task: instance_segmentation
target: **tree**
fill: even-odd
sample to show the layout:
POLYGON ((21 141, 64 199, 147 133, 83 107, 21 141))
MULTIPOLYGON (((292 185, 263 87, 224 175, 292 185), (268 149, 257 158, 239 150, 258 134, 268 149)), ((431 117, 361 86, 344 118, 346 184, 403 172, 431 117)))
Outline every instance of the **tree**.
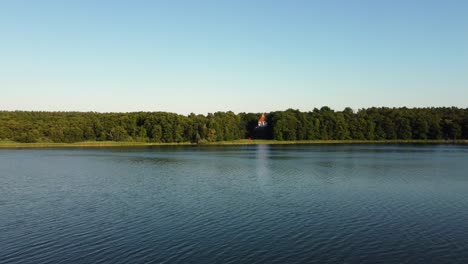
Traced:
POLYGON ((243 139, 247 137, 283 140, 304 140, 363 139, 367 140, 384 139, 468 139, 468 110, 454 107, 424 108, 397 108, 375 107, 353 111, 350 107, 337 112, 325 106, 319 109, 315 108, 310 112, 303 112, 293 109, 266 113, 268 126, 261 129, 256 128, 261 113, 248 113, 218 112, 206 115, 191 114, 187 116, 163 112, 109 113, 6 111, 0 111, 0 139, 21 142, 77 142, 87 140, 128 140, 160 142, 200 142, 243 139))
POLYGON ((39 131, 36 129, 32 129, 30 130, 25 132, 21 132, 20 134, 15 137, 15 141, 25 143, 31 143, 38 142, 41 136, 39 131))
POLYGON ((127 132, 124 127, 120 126, 115 126, 117 127, 113 127, 110 132, 110 136, 111 140, 116 141, 123 141, 127 140, 129 136, 127 132))
POLYGON ((78 142, 83 141, 83 131, 77 126, 71 126, 73 127, 64 128, 63 134, 64 132, 64 142, 69 143, 78 142))
POLYGON ((57 143, 62 142, 64 142, 65 137, 64 134, 64 130, 62 127, 56 126, 58 127, 51 127, 48 132, 47 130, 46 136, 52 141, 57 143))
POLYGON ((452 120, 448 119, 445 119, 444 118, 442 128, 443 126, 443 132, 446 139, 456 139, 460 138, 461 134, 461 126, 457 123, 452 120))
POLYGON ((397 117, 395 121, 396 131, 396 135, 398 139, 400 139, 407 140, 412 138, 412 130, 410 122, 407 118, 401 117, 397 117))
POLYGON ((94 131, 93 128, 88 126, 88 127, 85 128, 83 134, 84 139, 87 140, 91 141, 96 140, 96 136, 94 131))
POLYGON ((139 125, 137 134, 136 138, 136 141, 142 142, 146 142, 148 141, 148 137, 147 132, 144 126, 140 126, 139 125))
POLYGON ((414 138, 417 139, 427 139, 428 134, 429 130, 429 127, 427 122, 423 117, 419 116, 413 120, 413 124, 412 125, 413 129, 412 133, 414 138))
POLYGON ((162 129, 161 125, 155 124, 157 125, 154 125, 151 131, 151 140, 154 142, 161 142, 162 136, 162 129))

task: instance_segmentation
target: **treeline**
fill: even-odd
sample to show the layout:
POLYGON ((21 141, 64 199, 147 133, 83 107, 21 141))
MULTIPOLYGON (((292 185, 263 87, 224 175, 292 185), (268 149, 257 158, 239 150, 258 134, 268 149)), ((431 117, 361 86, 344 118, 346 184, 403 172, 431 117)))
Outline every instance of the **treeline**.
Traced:
POLYGON ((374 108, 363 109, 355 112, 350 108, 346 108, 342 111, 334 111, 327 106, 320 109, 315 109, 311 112, 302 112, 295 110, 291 110, 271 113, 268 117, 272 125, 269 132, 269 137, 278 140, 392 140, 398 139, 403 140, 417 139, 421 140, 430 139, 468 139, 468 109, 450 108, 374 108))
POLYGON ((309 112, 303 112, 291 109, 267 113, 268 126, 264 128, 256 128, 260 113, 248 113, 218 112, 206 115, 191 114, 187 116, 163 112, 106 113, 84 112, 58 112, 0 111, 0 140, 10 140, 18 142, 63 142, 68 143, 84 141, 110 141, 168 142, 190 142, 199 143, 234 140, 248 138, 260 138, 282 140, 390 140, 399 139, 403 140, 414 139, 468 139, 468 109, 452 108, 378 108, 361 109, 355 112, 349 108, 339 111, 335 111, 326 106, 309 112))

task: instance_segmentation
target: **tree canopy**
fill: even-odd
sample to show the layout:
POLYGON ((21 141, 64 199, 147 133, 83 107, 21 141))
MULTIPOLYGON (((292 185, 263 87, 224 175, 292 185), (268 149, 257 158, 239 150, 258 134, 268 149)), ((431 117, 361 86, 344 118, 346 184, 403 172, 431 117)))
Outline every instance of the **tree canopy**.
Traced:
POLYGON ((260 113, 249 113, 217 112, 206 115, 191 114, 187 116, 164 112, 103 113, 89 112, 45 112, 23 111, 0 111, 0 140, 10 140, 18 142, 63 142, 67 143, 85 141, 129 141, 152 142, 192 142, 197 143, 233 140, 247 138, 258 138, 282 140, 386 140, 399 139, 403 140, 414 139, 468 139, 468 110, 454 107, 432 108, 385 108, 387 107, 361 109, 357 111, 347 108, 342 111, 337 111, 325 106, 308 112, 291 109, 284 111, 277 111, 266 114, 268 126, 264 128, 257 128, 257 122, 261 115, 260 113))

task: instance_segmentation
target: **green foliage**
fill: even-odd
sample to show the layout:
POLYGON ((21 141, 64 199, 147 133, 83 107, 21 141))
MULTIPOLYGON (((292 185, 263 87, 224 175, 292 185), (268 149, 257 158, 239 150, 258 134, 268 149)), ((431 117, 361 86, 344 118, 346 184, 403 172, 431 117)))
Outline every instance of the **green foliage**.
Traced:
POLYGON ((32 129, 32 130, 21 132, 16 136, 12 139, 15 141, 23 143, 32 143, 37 142, 40 138, 41 137, 40 132, 36 129, 32 129))
POLYGON ((96 140, 96 136, 94 131, 93 128, 88 126, 89 127, 84 128, 83 136, 85 140, 89 141, 93 141, 96 140))
POLYGON ((411 125, 409 119, 408 119, 404 117, 397 117, 395 120, 395 124, 396 134, 397 138, 406 140, 412 138, 412 130, 411 125))
POLYGON ((110 131, 110 139, 113 141, 124 141, 128 140, 129 136, 126 129, 122 126, 115 126, 117 127, 113 127, 110 131))
POLYGON ((70 127, 66 127, 64 130, 64 142, 68 143, 75 142, 83 141, 84 140, 83 133, 82 129, 80 127, 76 126, 72 126, 70 127))
POLYGON ((10 140, 18 142, 47 142, 68 143, 84 141, 126 141, 174 143, 186 142, 205 143, 221 141, 230 141, 247 138, 258 139, 274 139, 282 141, 311 140, 377 140, 446 139, 468 139, 468 109, 450 108, 375 108, 361 109, 357 111, 347 108, 342 111, 335 111, 327 106, 308 112, 303 112, 293 109, 266 113, 268 127, 257 128, 257 122, 262 113, 247 113, 219 112, 202 115, 191 114, 187 116, 163 112, 111 113, 77 112, 54 112, 0 111, 0 140, 10 140))
POLYGON ((0 126, 0 140, 5 140, 11 137, 11 133, 9 128, 2 126, 0 126))
POLYGON ((136 129, 138 130, 137 135, 135 139, 139 142, 147 142, 149 140, 147 132, 144 126, 140 126, 136 129))
POLYGON ((48 132, 47 130, 48 138, 52 141, 58 143, 62 142, 66 142, 65 141, 64 129, 61 127, 51 127, 48 132))
POLYGON ((151 141, 156 142, 161 142, 162 136, 162 126, 157 124, 153 126, 151 130, 151 141))

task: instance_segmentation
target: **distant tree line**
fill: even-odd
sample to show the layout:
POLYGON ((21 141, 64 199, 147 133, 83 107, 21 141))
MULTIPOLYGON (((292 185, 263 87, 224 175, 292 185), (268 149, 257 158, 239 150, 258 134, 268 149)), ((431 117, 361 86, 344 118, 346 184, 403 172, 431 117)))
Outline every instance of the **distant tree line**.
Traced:
POLYGON ((198 143, 234 140, 248 138, 259 138, 281 140, 353 140, 434 139, 468 139, 468 109, 454 108, 375 108, 361 109, 355 112, 349 108, 339 111, 335 111, 326 106, 309 112, 303 112, 291 109, 267 113, 268 126, 264 128, 256 128, 260 113, 247 113, 219 112, 202 115, 191 114, 187 116, 164 112, 105 113, 85 112, 43 112, 21 111, 0 111, 0 140, 10 140, 18 142, 63 142, 67 143, 85 141, 131 141, 154 142, 191 142, 198 143))

